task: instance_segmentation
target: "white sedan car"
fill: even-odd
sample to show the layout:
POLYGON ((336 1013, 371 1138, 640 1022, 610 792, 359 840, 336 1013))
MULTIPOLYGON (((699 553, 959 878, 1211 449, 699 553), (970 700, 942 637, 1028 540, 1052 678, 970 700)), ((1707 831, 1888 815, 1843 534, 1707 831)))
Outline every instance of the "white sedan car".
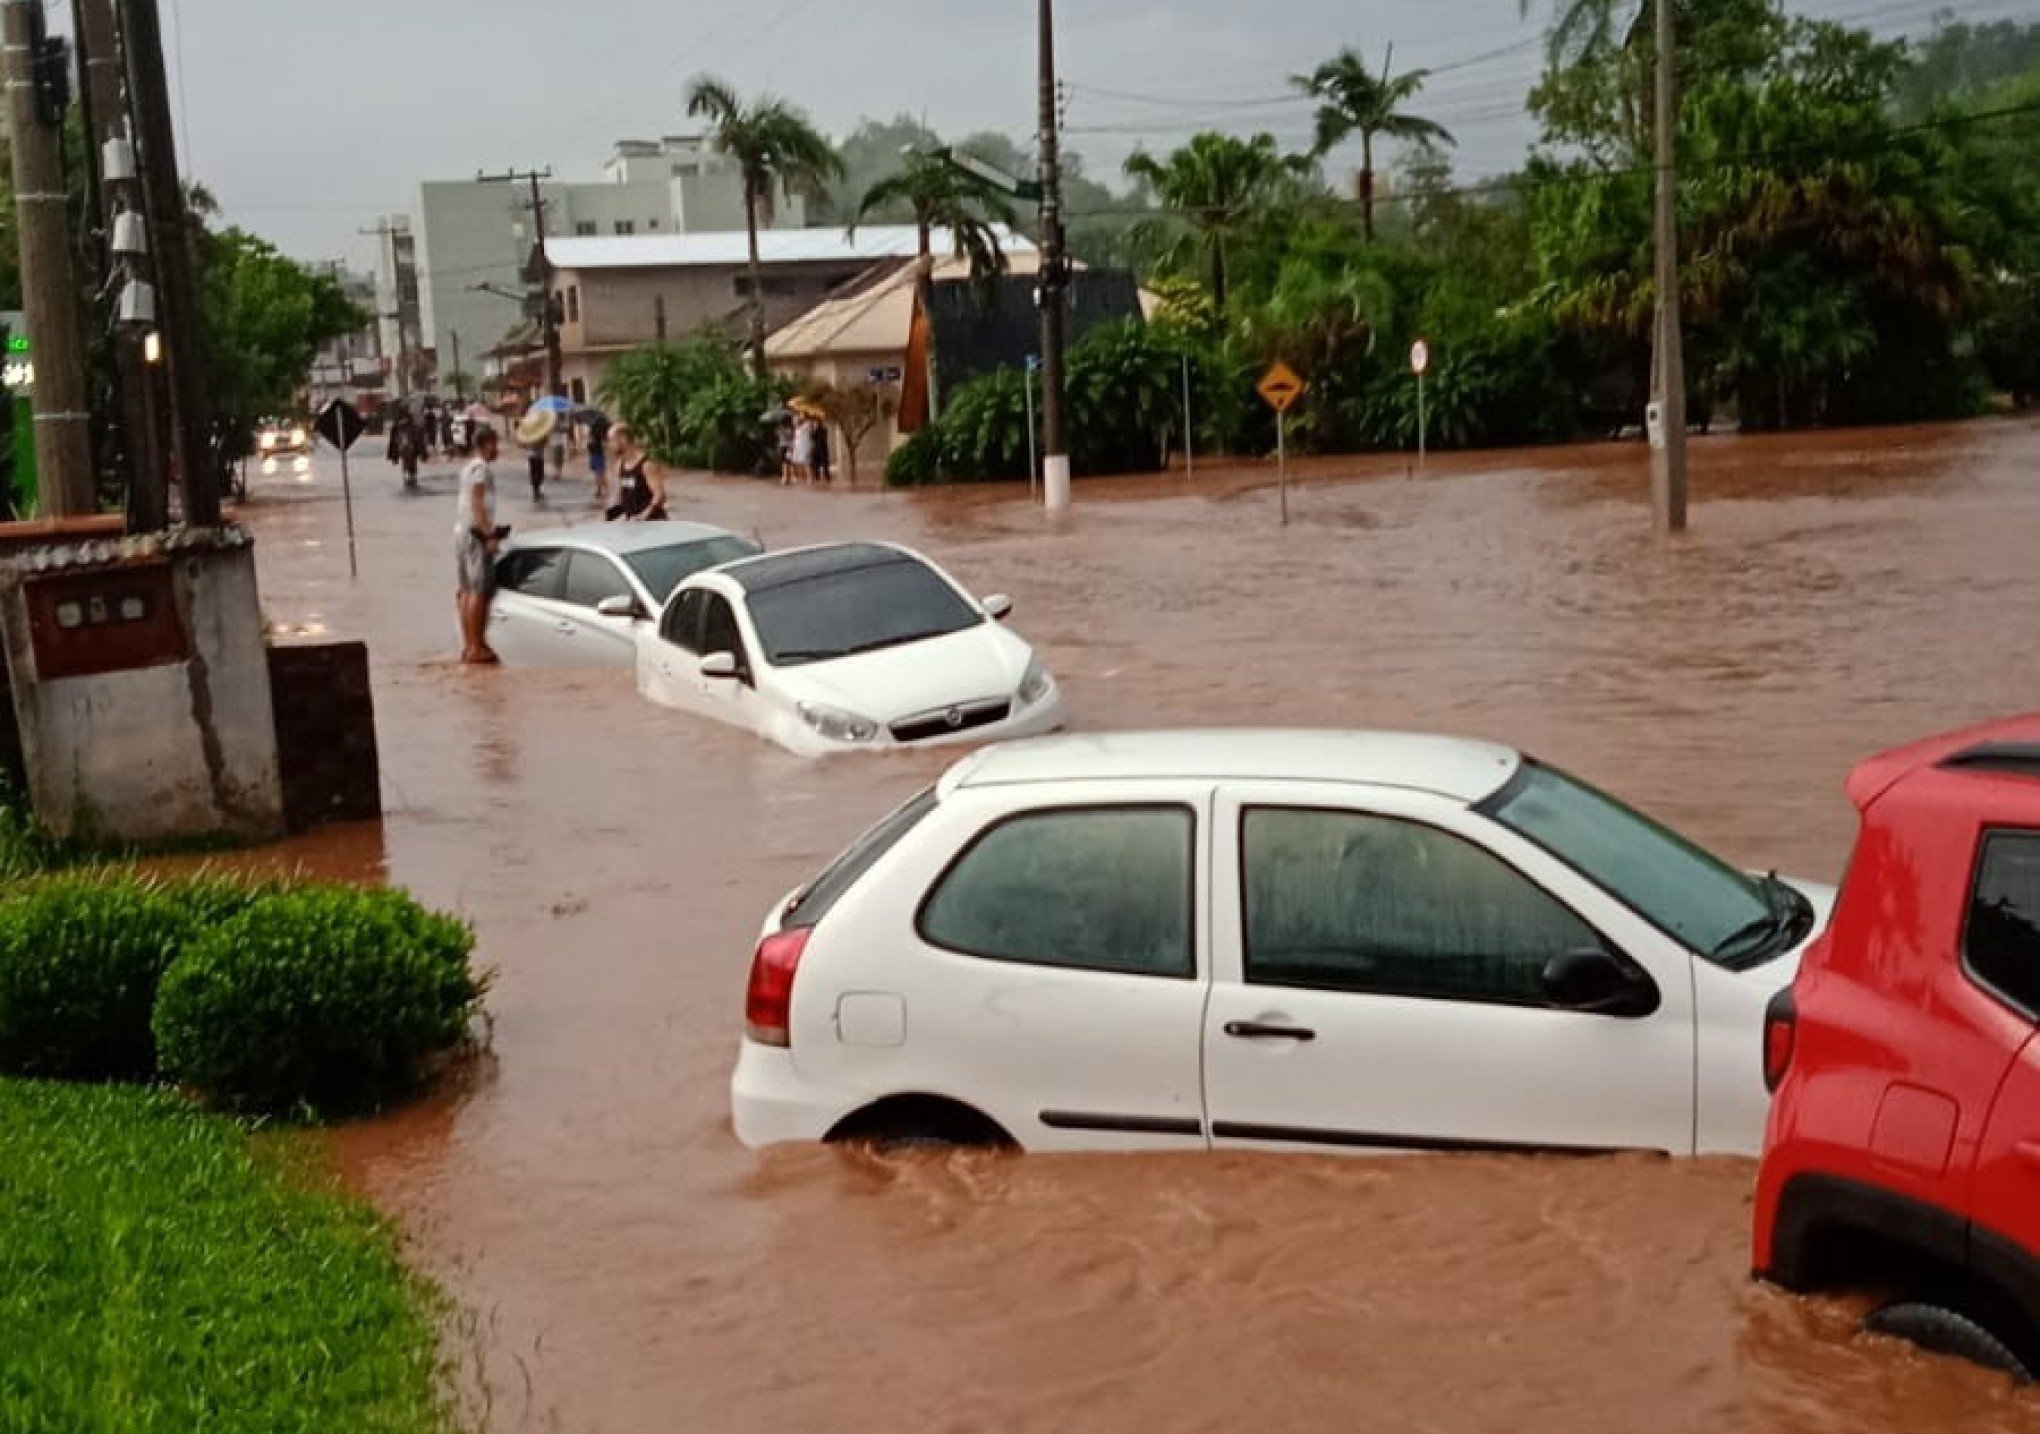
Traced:
POLYGON ((638 636, 682 581, 701 571, 761 552, 759 544, 712 526, 682 522, 600 524, 551 530, 511 540, 497 561, 498 592, 491 608, 488 634, 491 645, 508 664, 534 666, 635 666, 638 636))
POLYGON ((932 562, 902 547, 851 542, 772 554, 707 571, 679 585, 659 620, 638 635, 639 688, 650 700, 752 730, 801 755, 926 746, 1047 733, 1062 725, 1062 705, 1057 685, 1026 642, 1002 626, 1013 604, 1000 595, 978 601, 932 562))
POLYGON ((732 1098, 736 1134, 749 1145, 841 1139, 1009 1143, 1036 1150, 1202 1149, 1755 1153, 1768 1110, 1759 1057, 1764 1010, 1832 909, 1832 889, 1745 875, 1594 789, 1506 748, 1446 738, 1378 734, 1214 732, 1071 737, 997 747, 961 763, 771 913, 754 958, 732 1098))

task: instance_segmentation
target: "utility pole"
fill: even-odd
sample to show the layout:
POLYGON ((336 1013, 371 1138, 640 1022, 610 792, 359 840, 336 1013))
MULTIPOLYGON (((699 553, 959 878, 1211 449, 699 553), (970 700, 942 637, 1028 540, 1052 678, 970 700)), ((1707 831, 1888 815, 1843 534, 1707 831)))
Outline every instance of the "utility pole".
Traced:
POLYGON ((549 395, 563 398, 566 392, 563 374, 563 354, 554 294, 554 270, 546 250, 546 202, 542 196, 541 182, 552 177, 550 167, 544 170, 510 171, 499 175, 477 174, 478 182, 529 183, 529 207, 532 214, 538 279, 542 288, 541 313, 547 364, 547 383, 549 395))
MULTIPOLYGON (((96 250, 107 274, 124 267, 129 275, 148 281, 147 255, 116 254, 111 230, 124 207, 106 204, 101 185, 111 186, 98 161, 108 144, 128 138, 123 72, 113 0, 72 0, 83 87, 82 101, 94 189, 94 211, 101 241, 96 250)), ((143 328, 116 322, 113 340, 129 523, 136 532, 161 531, 169 524, 168 481, 148 387, 155 377, 143 351, 148 337, 143 328)))
POLYGON ((1655 0, 1656 48, 1656 188, 1655 203, 1657 395, 1660 433, 1652 448, 1653 507, 1657 526, 1667 533, 1683 532, 1687 526, 1687 413, 1680 299, 1676 153, 1678 106, 1672 0, 1655 0))
POLYGON ((172 444, 180 486, 184 523, 193 527, 216 527, 221 521, 220 474, 212 456, 211 415, 202 368, 201 327, 189 218, 178 167, 157 0, 116 0, 146 208, 158 278, 157 302, 172 401, 172 444))
POLYGON ((1041 309, 1042 417, 1044 436, 1044 505, 1052 512, 1065 510, 1070 504, 1071 473, 1065 414, 1065 295, 1068 284, 1068 266, 1065 252, 1059 136, 1059 89, 1057 81, 1053 0, 1039 0, 1041 210, 1039 301, 1041 309))
POLYGON ((402 231, 387 218, 383 218, 372 228, 357 230, 361 235, 378 238, 378 268, 387 261, 396 308, 390 311, 377 310, 376 319, 394 322, 397 335, 397 352, 395 362, 397 397, 400 403, 411 397, 411 328, 407 326, 404 302, 404 267, 397 244, 397 237, 402 231))
POLYGON ((461 364, 461 344, 459 330, 450 330, 453 364, 453 376, 456 404, 464 405, 466 401, 463 390, 464 386, 461 364))
POLYGON ((40 506, 47 517, 90 515, 97 505, 90 442, 91 421, 74 260, 60 150, 62 112, 53 106, 41 0, 5 0, 0 31, 4 41, 24 310, 33 348, 34 434, 40 506))

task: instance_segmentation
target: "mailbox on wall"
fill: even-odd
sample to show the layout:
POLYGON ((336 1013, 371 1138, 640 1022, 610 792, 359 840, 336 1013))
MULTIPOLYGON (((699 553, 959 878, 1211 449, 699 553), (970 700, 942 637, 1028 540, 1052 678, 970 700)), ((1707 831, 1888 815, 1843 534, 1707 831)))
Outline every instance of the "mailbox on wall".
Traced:
POLYGON ((176 603, 172 566, 168 561, 142 561, 88 571, 39 575, 25 579, 23 587, 37 676, 44 681, 171 665, 189 660, 189 639, 176 603))

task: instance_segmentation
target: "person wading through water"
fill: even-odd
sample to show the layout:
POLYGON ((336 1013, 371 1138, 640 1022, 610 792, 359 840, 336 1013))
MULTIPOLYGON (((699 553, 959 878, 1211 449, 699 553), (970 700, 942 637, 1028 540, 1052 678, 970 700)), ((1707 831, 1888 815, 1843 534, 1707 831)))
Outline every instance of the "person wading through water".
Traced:
POLYGON ((475 436, 476 457, 461 471, 456 526, 457 602, 463 646, 461 661, 469 665, 497 665, 501 660, 486 641, 489 611, 495 590, 495 559, 507 529, 497 525, 496 485, 491 465, 499 450, 495 431, 483 426, 475 436))
POLYGON ((606 512, 609 521, 663 521, 667 519, 667 488, 663 474, 656 471, 632 429, 626 424, 616 424, 611 431, 611 449, 617 460, 619 491, 619 501, 606 512))

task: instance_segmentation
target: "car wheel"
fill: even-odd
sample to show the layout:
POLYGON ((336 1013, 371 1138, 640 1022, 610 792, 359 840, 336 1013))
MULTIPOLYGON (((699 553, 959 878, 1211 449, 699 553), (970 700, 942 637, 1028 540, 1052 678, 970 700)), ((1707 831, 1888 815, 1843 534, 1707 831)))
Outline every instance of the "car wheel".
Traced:
POLYGON ((1904 1339, 1932 1352, 1955 1357, 2011 1375, 2022 1382, 2032 1382, 2035 1373, 2027 1361, 1988 1328, 1955 1309, 1924 1301, 1898 1301, 1875 1310, 1863 1320, 1866 1331, 1904 1339))

